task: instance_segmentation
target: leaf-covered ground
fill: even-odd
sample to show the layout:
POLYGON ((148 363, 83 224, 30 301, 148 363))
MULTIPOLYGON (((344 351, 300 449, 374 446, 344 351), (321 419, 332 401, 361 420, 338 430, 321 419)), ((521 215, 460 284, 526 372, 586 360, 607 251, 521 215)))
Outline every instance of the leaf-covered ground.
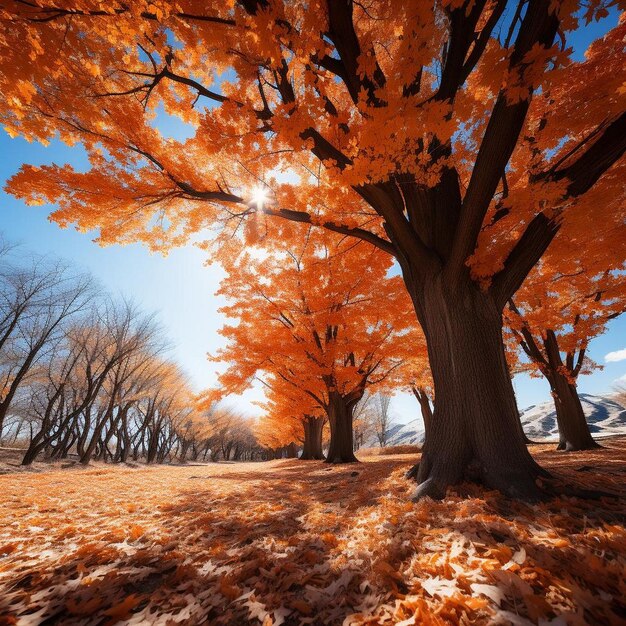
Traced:
MULTIPOLYGON (((265 624, 530 624, 626 624, 626 507, 622 501, 590 502, 566 498, 535 506, 515 503, 468 485, 441 502, 409 502, 412 485, 402 478, 414 456, 372 457, 357 465, 329 467, 322 463, 285 460, 261 464, 223 464, 176 467, 102 467, 0 475, 0 624, 265 624)), ((626 440, 612 440, 601 450, 585 453, 556 453, 547 445, 533 448, 541 463, 577 482, 623 493, 626 476, 626 440)))

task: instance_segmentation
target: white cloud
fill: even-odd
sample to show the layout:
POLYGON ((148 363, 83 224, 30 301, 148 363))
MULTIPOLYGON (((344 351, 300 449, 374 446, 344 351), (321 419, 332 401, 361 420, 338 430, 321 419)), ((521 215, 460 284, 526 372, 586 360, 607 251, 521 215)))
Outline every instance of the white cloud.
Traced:
POLYGON ((626 360, 626 348, 608 353, 605 355, 605 362, 616 362, 626 360))

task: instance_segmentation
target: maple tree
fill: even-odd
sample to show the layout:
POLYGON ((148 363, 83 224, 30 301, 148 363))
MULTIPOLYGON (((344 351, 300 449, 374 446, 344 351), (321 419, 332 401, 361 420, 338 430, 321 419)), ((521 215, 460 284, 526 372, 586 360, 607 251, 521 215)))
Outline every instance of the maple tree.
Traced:
MULTIPOLYGON (((574 241, 567 238, 569 227, 565 225, 563 238, 556 242, 539 266, 535 268, 524 285, 510 301, 504 314, 514 342, 520 345, 530 363, 516 365, 519 371, 530 371, 532 375, 543 375, 549 382, 555 406, 560 439, 558 449, 567 451, 591 449, 598 445, 592 438, 577 391, 577 380, 580 374, 589 374, 599 366, 587 356, 588 346, 593 338, 603 333, 608 322, 626 311, 626 283, 623 272, 626 267, 623 246, 609 249, 604 245, 588 245, 589 238, 597 235, 597 229, 574 241), (579 259, 579 246, 589 252, 579 259)), ((612 233, 618 242, 626 237, 626 223, 618 211, 607 217, 601 227, 604 233, 612 233)))
POLYGON ((82 173, 68 166, 25 167, 9 182, 9 191, 31 203, 58 202, 53 218, 62 225, 75 224, 83 230, 99 227, 101 243, 142 241, 157 249, 187 241, 192 234, 212 228, 216 239, 230 236, 243 221, 251 239, 264 231, 264 215, 313 224, 369 242, 396 258, 428 344, 437 408, 419 470, 417 495, 441 496, 473 464, 484 483, 515 496, 536 497, 541 469, 526 450, 505 359, 502 335, 502 310, 565 224, 586 227, 588 214, 598 225, 606 214, 624 209, 616 186, 623 172, 626 137, 625 93, 619 73, 625 20, 590 46, 582 62, 571 59, 570 34, 623 2, 618 0, 420 1, 382 0, 370 6, 348 0, 309 3, 247 0, 232 3, 152 0, 102 5, 94 0, 75 0, 62 5, 11 0, 1 8, 3 63, 0 72, 0 118, 10 133, 46 142, 57 135, 68 143, 81 142, 89 155, 90 169, 82 173), (159 132, 157 112, 161 109, 188 124, 196 134, 179 142, 159 132), (251 202, 250 189, 261 185, 269 201, 251 202))
MULTIPOLYGON (((268 250, 249 248, 223 262, 228 273, 219 291, 230 303, 220 311, 228 317, 238 319, 238 324, 225 326, 221 332, 229 342, 214 358, 229 364, 229 368, 218 376, 222 394, 241 393, 258 376, 274 393, 290 386, 291 392, 282 399, 280 407, 269 406, 279 419, 286 412, 301 419, 327 414, 331 436, 327 462, 354 462, 353 418, 354 408, 368 389, 393 387, 404 363, 411 356, 417 332, 409 300, 400 286, 401 277, 387 277, 390 261, 389 256, 372 246, 339 238, 334 234, 311 228, 304 240, 293 239, 293 246, 283 250, 277 245, 268 250)), ((293 226, 283 225, 283 229, 293 230, 293 226)))

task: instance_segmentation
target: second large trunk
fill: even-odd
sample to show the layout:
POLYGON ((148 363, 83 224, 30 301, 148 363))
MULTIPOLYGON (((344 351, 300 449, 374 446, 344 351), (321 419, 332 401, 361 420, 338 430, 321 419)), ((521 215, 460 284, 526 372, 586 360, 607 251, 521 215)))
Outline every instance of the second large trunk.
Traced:
POLYGON ((319 417, 307 416, 304 421, 303 425, 304 431, 304 437, 303 450, 300 459, 305 460, 324 460, 324 456, 322 448, 322 434, 324 421, 324 417, 319 417))
POLYGON ((574 451, 591 449, 599 447, 592 437, 584 413, 576 387, 564 376, 558 372, 553 372, 548 377, 551 387, 555 405, 559 436, 558 450, 574 451))
POLYGON ((348 463, 357 461, 353 449, 353 415, 354 403, 349 401, 336 391, 329 392, 329 406, 328 415, 330 427, 330 444, 327 457, 325 462, 332 463, 348 463))

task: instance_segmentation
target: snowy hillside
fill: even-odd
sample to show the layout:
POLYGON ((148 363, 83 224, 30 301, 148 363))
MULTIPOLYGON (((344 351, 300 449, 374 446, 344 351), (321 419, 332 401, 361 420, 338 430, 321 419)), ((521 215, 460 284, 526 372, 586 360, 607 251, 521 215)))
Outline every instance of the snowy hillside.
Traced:
MULTIPOLYGON (((626 408, 609 397, 598 396, 587 394, 580 394, 582 404, 592 436, 599 438, 619 434, 626 434, 626 408)), ((524 410, 521 417, 523 426, 526 433, 531 440, 558 440, 558 432, 554 405, 551 401, 528 407, 524 410)))
MULTIPOLYGON (((626 408, 609 397, 605 397, 586 394, 580 394, 583 407, 592 435, 599 438, 620 434, 626 434, 626 408)), ((556 422, 556 415, 553 402, 549 401, 541 404, 531 406, 523 410, 521 416, 523 427, 530 440, 539 441, 559 440, 556 422)), ((388 434, 388 445, 415 444, 422 443, 424 436, 423 424, 421 419, 416 419, 406 424, 398 424, 391 427, 388 434)), ((377 446, 377 441, 368 442, 372 447, 377 446)))

